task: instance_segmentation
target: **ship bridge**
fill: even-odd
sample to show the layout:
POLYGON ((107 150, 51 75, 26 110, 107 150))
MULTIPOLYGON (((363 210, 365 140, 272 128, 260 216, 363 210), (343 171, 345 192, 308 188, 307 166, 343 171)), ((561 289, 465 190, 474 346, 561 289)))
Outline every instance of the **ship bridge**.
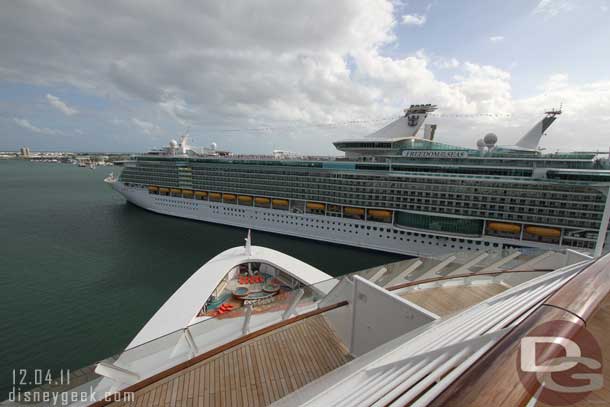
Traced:
MULTIPOLYGON (((405 112, 404 116, 392 122, 386 126, 362 139, 353 139, 341 140, 333 143, 338 150, 345 152, 347 158, 356 158, 369 156, 390 155, 400 154, 400 149, 403 142, 408 139, 413 139, 423 124, 429 113, 437 109, 436 105, 428 104, 423 105, 411 105, 405 112)), ((427 134, 428 139, 432 139, 435 126, 431 126, 427 134)))

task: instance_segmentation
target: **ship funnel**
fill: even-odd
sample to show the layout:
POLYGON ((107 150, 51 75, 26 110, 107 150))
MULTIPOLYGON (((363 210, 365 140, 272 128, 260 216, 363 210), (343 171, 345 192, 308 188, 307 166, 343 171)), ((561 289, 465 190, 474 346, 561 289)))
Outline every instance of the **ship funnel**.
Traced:
POLYGON ((535 124, 533 128, 520 139, 516 144, 516 146, 521 148, 528 149, 537 149, 540 142, 541 138, 545 133, 546 131, 556 119, 558 115, 562 113, 561 109, 552 109, 552 110, 545 112, 545 117, 535 124))
POLYGON ((408 109, 404 109, 405 115, 372 134, 367 138, 390 139, 414 137, 424 122, 427 117, 428 113, 435 111, 437 109, 436 105, 428 104, 423 104, 419 105, 411 105, 408 109))

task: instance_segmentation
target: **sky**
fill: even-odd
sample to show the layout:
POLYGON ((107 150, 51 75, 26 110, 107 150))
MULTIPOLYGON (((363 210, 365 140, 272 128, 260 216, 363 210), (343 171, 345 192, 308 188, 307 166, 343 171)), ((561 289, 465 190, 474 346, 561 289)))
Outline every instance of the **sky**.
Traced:
POLYGON ((15 150, 27 145, 31 150, 137 152, 164 145, 188 131, 193 146, 208 146, 214 141, 220 149, 243 153, 270 153, 274 148, 308 154, 336 154, 332 141, 366 136, 398 116, 409 104, 433 103, 440 109, 427 122, 438 124, 437 141, 469 147, 488 132, 496 133, 500 144, 511 145, 551 108, 562 107, 563 113, 540 143, 548 151, 609 150, 610 138, 610 0, 490 0, 483 2, 448 0, 309 0, 179 1, 23 1, 3 2, 0 18, 0 150, 15 150))

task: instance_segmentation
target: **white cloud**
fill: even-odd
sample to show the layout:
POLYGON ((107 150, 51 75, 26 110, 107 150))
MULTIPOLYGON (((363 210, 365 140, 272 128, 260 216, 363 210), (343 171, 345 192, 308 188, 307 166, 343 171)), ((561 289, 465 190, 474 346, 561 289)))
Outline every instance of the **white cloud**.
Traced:
POLYGON ((161 129, 158 125, 153 124, 153 123, 138 119, 139 118, 132 118, 131 122, 136 126, 144 133, 148 135, 152 135, 153 134, 158 133, 162 130, 161 129))
MULTIPOLYGON (((25 1, 4 3, 0 15, 2 59, 0 63, 0 80, 73 87, 102 96, 112 107, 100 123, 116 125, 114 133, 138 129, 133 135, 159 135, 172 126, 190 125, 192 135, 203 142, 217 141, 221 147, 252 152, 271 151, 274 145, 294 151, 317 153, 334 152, 330 140, 363 135, 384 123, 376 123, 330 131, 304 126, 317 123, 335 123, 396 115, 410 103, 435 103, 446 114, 513 114, 510 122, 490 117, 454 120, 438 117, 439 136, 452 143, 471 145, 482 134, 491 131, 513 138, 513 126, 528 126, 543 109, 564 101, 564 110, 577 109, 582 116, 590 119, 591 134, 604 133, 593 129, 601 110, 610 111, 610 101, 598 98, 593 89, 606 96, 603 83, 575 85, 566 77, 550 77, 538 96, 516 100, 511 93, 511 72, 476 61, 465 62, 446 56, 431 55, 421 51, 401 57, 383 55, 387 45, 395 43, 395 25, 408 22, 389 0, 335 0, 331 8, 326 1, 305 1, 289 4, 281 0, 271 0, 261 13, 261 3, 234 0, 222 8, 216 2, 153 3, 142 1, 83 2, 67 0, 59 4, 25 1), (217 128, 246 129, 268 126, 273 129, 263 135, 253 132, 212 132, 217 128), (593 98, 599 106, 576 107, 585 102, 567 100, 574 95, 593 98), (440 77, 435 74, 440 69, 448 69, 440 77), (153 27, 172 27, 168 30, 157 30, 153 27)), ((577 117, 566 113, 560 122, 570 129, 577 117)), ((552 11, 549 0, 539 3, 540 10, 552 11)), ((80 125, 88 138, 96 133, 80 125)), ((606 142, 591 136, 589 142, 606 142)), ((425 14, 415 18, 423 23, 425 14)))
POLYGON ((574 5, 572 0, 540 0, 533 12, 535 14, 541 15, 545 18, 553 17, 563 12, 569 11, 573 9, 574 5))
POLYGON ((559 73, 550 76, 544 84, 542 92, 530 97, 515 101, 515 110, 518 114, 531 117, 532 113, 540 114, 544 109, 557 108, 562 104, 563 112, 557 125, 561 130, 556 132, 550 131, 548 136, 543 139, 543 145, 550 150, 566 150, 566 146, 578 149, 592 149, 601 148, 607 151, 609 144, 606 130, 607 126, 602 123, 608 116, 610 109, 610 80, 605 80, 582 84, 571 82, 567 74, 559 73))
POLYGON ((457 58, 452 58, 434 57, 432 60, 432 64, 438 68, 443 69, 454 69, 459 67, 461 62, 456 59, 457 58))
POLYGON ((504 36, 490 36, 489 39, 492 42, 500 42, 504 40, 504 36))
POLYGON ((427 19, 426 15, 411 14, 407 14, 402 16, 402 24, 407 25, 421 26, 425 24, 427 19))
POLYGON ((42 128, 32 125, 27 119, 19 118, 14 117, 13 120, 17 125, 34 133, 46 135, 55 135, 62 134, 57 130, 46 128, 42 128))
POLYGON ((53 95, 47 93, 46 98, 49 104, 66 115, 71 116, 78 113, 78 110, 69 106, 57 97, 53 95))

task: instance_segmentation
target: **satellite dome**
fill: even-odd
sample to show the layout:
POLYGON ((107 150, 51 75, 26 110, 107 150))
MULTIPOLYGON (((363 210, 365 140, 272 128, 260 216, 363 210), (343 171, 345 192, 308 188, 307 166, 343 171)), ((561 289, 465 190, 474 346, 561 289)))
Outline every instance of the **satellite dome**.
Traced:
POLYGON ((498 137, 493 133, 488 133, 483 139, 484 143, 489 146, 490 145, 494 145, 497 143, 498 139, 498 137))
POLYGON ((173 148, 177 148, 178 144, 176 140, 174 139, 172 139, 169 144, 169 146, 173 148))
POLYGON ((214 142, 212 142, 210 146, 212 150, 216 150, 217 148, 217 144, 214 142))
POLYGON ((478 148, 482 148, 486 146, 486 144, 484 140, 482 139, 478 139, 476 143, 476 144, 478 148))

